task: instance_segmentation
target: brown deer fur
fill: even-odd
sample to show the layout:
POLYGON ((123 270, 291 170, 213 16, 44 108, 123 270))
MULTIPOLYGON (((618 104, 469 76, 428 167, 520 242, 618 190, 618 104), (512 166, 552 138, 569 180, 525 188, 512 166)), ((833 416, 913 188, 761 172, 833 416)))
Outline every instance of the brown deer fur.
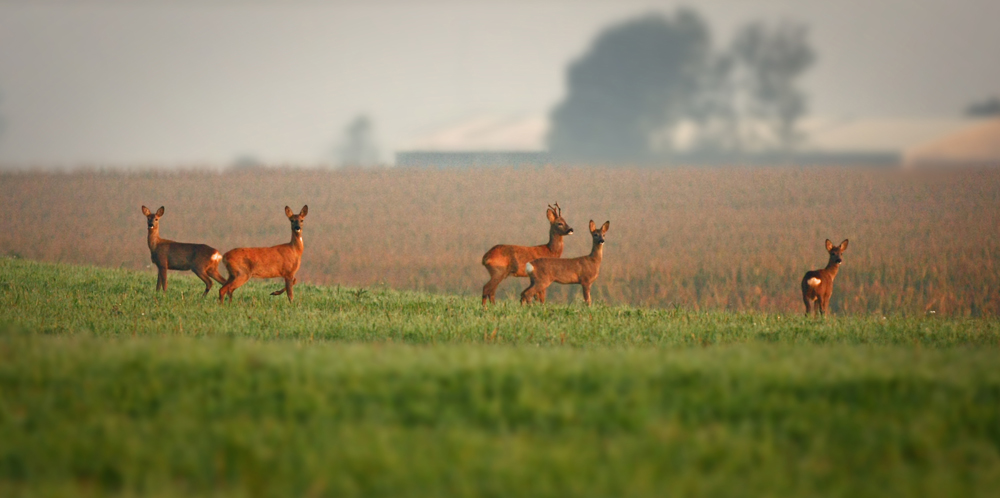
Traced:
POLYGON ((287 205, 284 211, 291 224, 291 241, 286 244, 262 248, 236 248, 229 251, 222 258, 230 276, 220 291, 220 305, 228 294, 231 303, 233 292, 253 277, 260 278, 284 278, 285 287, 271 294, 276 296, 286 292, 290 303, 293 299, 293 286, 297 282, 295 275, 300 266, 301 258, 304 247, 302 236, 302 226, 308 211, 308 206, 304 206, 299 214, 295 214, 287 205))
POLYGON ((212 278, 221 284, 225 282, 218 272, 218 264, 222 258, 217 250, 207 245, 176 242, 171 240, 159 238, 159 220, 163 215, 165 210, 163 205, 153 214, 146 206, 142 206, 142 212, 146 216, 148 232, 147 240, 152 262, 158 267, 158 275, 156 289, 166 291, 167 287, 167 270, 191 270, 207 285, 202 297, 208 293, 212 286, 212 278))
POLYGON ((806 315, 817 310, 821 314, 825 315, 829 310, 829 303, 833 290, 833 283, 842 262, 842 253, 847 249, 849 240, 845 239, 839 246, 835 246, 828 238, 826 244, 826 249, 830 255, 830 259, 826 268, 807 272, 803 278, 801 285, 806 315), (818 305, 814 302, 818 301, 818 305))
POLYGON ((590 255, 569 259, 545 258, 532 261, 525 266, 532 284, 521 293, 521 304, 530 303, 533 297, 537 297, 541 303, 545 302, 547 287, 552 283, 569 284, 578 283, 582 286, 584 299, 587 305, 591 304, 590 290, 593 283, 598 277, 603 253, 604 235, 608 232, 610 221, 605 222, 601 228, 597 229, 593 220, 588 225, 594 241, 590 255))
POLYGON ((550 224, 549 235, 549 241, 546 245, 534 246, 497 245, 485 253, 482 259, 482 263, 490 274, 490 280, 483 286, 482 303, 484 307, 488 299, 491 304, 495 302, 496 289, 505 278, 511 275, 518 277, 528 277, 524 267, 528 262, 542 258, 560 258, 563 251, 563 237, 574 232, 561 215, 561 209, 556 202, 555 206, 549 206, 545 214, 550 224))

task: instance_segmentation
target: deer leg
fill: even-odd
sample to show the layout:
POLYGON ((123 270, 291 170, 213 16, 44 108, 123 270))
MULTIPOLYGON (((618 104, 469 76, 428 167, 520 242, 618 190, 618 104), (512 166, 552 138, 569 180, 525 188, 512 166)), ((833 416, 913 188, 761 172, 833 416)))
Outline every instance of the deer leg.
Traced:
POLYGON ((219 273, 217 265, 209 266, 206 270, 206 274, 210 277, 216 281, 221 285, 225 284, 227 280, 222 278, 221 274, 219 273))
POLYGON ((506 277, 507 273, 504 269, 488 266, 486 270, 490 273, 491 279, 483 286, 482 303, 484 307, 488 298, 491 304, 495 304, 495 296, 496 290, 499 285, 506 277))
POLYGON ((204 271, 196 270, 191 270, 205 283, 206 287, 202 297, 205 297, 211 289, 212 285, 212 281, 204 271))
POLYGON ((156 291, 160 291, 162 288, 162 279, 163 279, 161 271, 160 272, 159 267, 157 271, 156 291))
POLYGON ((159 268, 159 279, 161 289, 165 292, 167 289, 167 269, 164 265, 164 267, 159 268))
POLYGON ((236 276, 232 273, 230 273, 229 277, 220 289, 219 293, 219 297, 220 305, 223 304, 224 297, 226 296, 236 276))
POLYGON ((547 288, 541 288, 537 294, 539 299, 540 303, 544 305, 546 300, 547 294, 547 288))
POLYGON ((291 280, 291 285, 288 285, 287 280, 286 278, 286 287, 283 288, 278 290, 271 293, 271 295, 275 296, 280 295, 286 292, 286 290, 290 292, 290 287, 295 285, 297 282, 297 278, 293 277, 291 280))
POLYGON ((290 303, 292 302, 293 298, 293 287, 296 281, 294 277, 290 278, 285 278, 285 285, 286 294, 290 303))
POLYGON ((591 305, 590 284, 581 284, 581 286, 583 290, 583 296, 586 304, 589 306, 591 305))
POLYGON ((220 305, 222 302, 224 295, 228 295, 230 304, 233 299, 233 292, 248 281, 250 277, 247 275, 239 274, 241 275, 230 275, 229 279, 220 291, 220 305))
POLYGON ((526 304, 530 304, 534 293, 535 293, 535 284, 533 283, 521 293, 521 303, 522 305, 526 304))

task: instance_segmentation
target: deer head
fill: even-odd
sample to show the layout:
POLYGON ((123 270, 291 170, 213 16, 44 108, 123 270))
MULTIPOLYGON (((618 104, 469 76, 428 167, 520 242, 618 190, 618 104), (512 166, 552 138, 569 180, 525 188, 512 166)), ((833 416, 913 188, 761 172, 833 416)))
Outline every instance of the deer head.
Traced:
POLYGON ((162 206, 154 213, 150 211, 144 204, 141 208, 143 213, 147 218, 147 226, 149 230, 153 230, 158 229, 158 221, 163 215, 165 211, 164 207, 162 206))
POLYGON ((589 228, 593 238, 595 246, 599 246, 605 242, 604 236, 607 232, 611 223, 607 221, 598 229, 595 224, 595 223, 592 219, 589 224, 589 228))
POLYGON ((293 232, 298 233, 302 232, 302 227, 303 223, 308 211, 308 207, 306 204, 301 210, 299 214, 295 214, 287 205, 285 208, 285 213, 291 223, 291 228, 293 232))
POLYGON ((839 246, 835 246, 828 238, 825 243, 826 245, 826 249, 830 255, 830 258, 828 266, 839 266, 843 261, 841 255, 847 249, 849 240, 845 239, 839 246))
POLYGON ((573 234, 574 230, 570 227, 566 221, 562 216, 561 209, 557 203, 554 206, 549 204, 546 214, 547 218, 550 223, 550 233, 563 236, 573 234))

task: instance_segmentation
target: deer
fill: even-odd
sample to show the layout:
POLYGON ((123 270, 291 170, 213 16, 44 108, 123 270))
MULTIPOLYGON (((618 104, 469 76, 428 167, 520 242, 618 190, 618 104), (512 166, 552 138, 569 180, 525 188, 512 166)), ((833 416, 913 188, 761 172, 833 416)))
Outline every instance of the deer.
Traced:
POLYGON ((547 258, 537 259, 526 264, 526 271, 530 279, 531 284, 521 293, 521 305, 530 304, 533 298, 537 298, 541 304, 545 303, 547 287, 552 283, 569 284, 579 283, 582 287, 584 300, 589 307, 591 304, 590 288, 599 274, 606 234, 611 223, 607 221, 598 229, 592 219, 589 224, 589 228, 593 241, 592 250, 589 255, 570 259, 547 258))
POLYGON ((842 262, 842 253, 847 249, 849 241, 845 239, 839 246, 835 246, 828 238, 825 243, 826 249, 830 256, 827 266, 823 269, 810 271, 805 274, 801 283, 802 292, 806 316, 816 311, 825 316, 829 310, 829 303, 833 290, 833 283, 842 262))
POLYGON ((158 268, 156 291, 167 291, 167 270, 189 270, 196 274, 206 285, 202 298, 211 290, 213 279, 223 285, 224 281, 218 270, 218 264, 223 258, 216 249, 204 244, 183 243, 161 238, 159 234, 159 220, 164 215, 165 209, 162 205, 154 214, 144 205, 140 207, 147 220, 148 235, 147 239, 151 260, 158 268))
POLYGON ((270 247, 236 248, 225 253, 222 258, 230 276, 220 290, 219 299, 221 305, 227 295, 231 304, 233 297, 233 292, 253 277, 260 278, 284 278, 285 287, 270 294, 276 296, 285 293, 290 303, 293 301, 293 287, 297 282, 295 275, 299 268, 304 247, 302 236, 302 227, 309 208, 306 204, 297 215, 287 205, 284 211, 291 225, 291 239, 289 243, 270 247))
POLYGON ((549 233, 549 240, 547 244, 536 246, 497 245, 488 250, 482 258, 482 263, 490 275, 490 279, 483 287, 482 304, 485 308, 488 299, 491 304, 495 304, 496 289, 503 280, 509 276, 522 277, 528 277, 525 267, 526 263, 541 258, 560 258, 564 248, 563 237, 575 233, 563 217, 557 201, 554 206, 549 204, 545 215, 550 224, 549 233))

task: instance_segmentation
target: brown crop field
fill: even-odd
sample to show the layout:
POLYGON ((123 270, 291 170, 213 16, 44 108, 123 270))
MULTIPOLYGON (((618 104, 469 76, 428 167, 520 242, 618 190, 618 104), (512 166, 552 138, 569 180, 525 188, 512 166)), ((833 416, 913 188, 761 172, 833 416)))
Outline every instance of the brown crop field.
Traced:
MULTIPOLYGON (((173 240, 206 243, 222 251, 241 246, 264 246, 287 242, 291 235, 282 207, 310 207, 304 230, 305 250, 298 280, 310 283, 392 287, 464 294, 477 300, 488 275, 479 262, 483 253, 496 243, 541 244, 547 240, 546 204, 558 201, 577 234, 567 238, 565 257, 589 253, 588 220, 611 221, 601 274, 594 288, 594 302, 647 306, 801 312, 800 280, 805 271, 826 265, 825 240, 851 239, 830 305, 835 313, 1000 315, 1000 169, 918 173, 856 169, 795 168, 631 169, 550 167, 534 169, 430 170, 401 169, 334 171, 280 169, 248 171, 17 173, 0 173, 0 253, 41 260, 150 270, 149 289, 156 284, 145 240, 145 220, 139 206, 166 207, 160 235, 173 240)), ((553 302, 580 301, 579 287, 554 286, 549 293, 553 302)), ((511 299, 527 285, 527 279, 509 279, 502 284, 497 298, 511 299)), ((170 292, 195 292, 199 289, 173 286, 170 292)))

